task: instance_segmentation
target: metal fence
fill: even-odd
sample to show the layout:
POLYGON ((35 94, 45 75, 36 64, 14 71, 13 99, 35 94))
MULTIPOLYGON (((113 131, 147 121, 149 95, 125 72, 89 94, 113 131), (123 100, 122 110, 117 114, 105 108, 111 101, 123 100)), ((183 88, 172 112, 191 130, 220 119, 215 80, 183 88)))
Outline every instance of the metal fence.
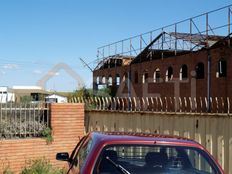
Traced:
POLYGON ((200 98, 192 97, 140 97, 142 98, 136 97, 91 97, 85 98, 81 97, 72 98, 69 102, 74 103, 86 103, 86 110, 102 110, 109 111, 113 110, 124 111, 141 111, 164 112, 192 112, 203 113, 207 112, 216 113, 223 113, 228 114, 232 113, 231 104, 231 100, 229 97, 225 98, 221 97, 210 97, 210 112, 208 109, 209 104, 206 97, 198 97, 200 98))
POLYGON ((38 137, 42 136, 43 131, 47 128, 49 127, 50 123, 49 108, 47 104, 45 103, 15 103, 12 102, 8 103, 0 103, 0 139, 7 138, 19 138, 34 137, 38 137))

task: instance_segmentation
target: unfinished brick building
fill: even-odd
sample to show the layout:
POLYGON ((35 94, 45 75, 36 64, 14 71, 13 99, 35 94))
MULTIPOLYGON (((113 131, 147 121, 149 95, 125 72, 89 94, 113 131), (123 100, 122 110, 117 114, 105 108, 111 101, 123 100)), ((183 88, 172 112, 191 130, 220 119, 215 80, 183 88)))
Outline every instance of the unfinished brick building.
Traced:
POLYGON ((93 87, 95 91, 102 87, 106 87, 111 89, 112 95, 146 97, 152 96, 171 97, 177 96, 178 97, 232 97, 232 63, 232 35, 230 30, 231 26, 231 5, 223 8, 194 17, 175 24, 134 37, 110 44, 102 47, 98 49, 98 53, 102 56, 93 72, 93 87), (224 13, 227 20, 218 24, 211 24, 212 19, 210 17, 219 12, 224 13), (205 24, 200 26, 196 24, 202 17, 205 24), (137 39, 138 45, 133 44, 134 39, 137 39), (183 23, 189 26, 181 28, 183 23), (125 44, 130 45, 125 49, 125 44))

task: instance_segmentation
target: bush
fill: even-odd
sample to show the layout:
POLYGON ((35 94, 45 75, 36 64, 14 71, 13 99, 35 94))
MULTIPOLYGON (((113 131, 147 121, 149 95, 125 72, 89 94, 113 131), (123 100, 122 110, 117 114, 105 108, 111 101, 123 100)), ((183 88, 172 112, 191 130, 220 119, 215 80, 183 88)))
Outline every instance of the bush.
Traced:
POLYGON ((8 168, 4 170, 3 173, 4 174, 14 174, 14 172, 13 172, 8 168))
POLYGON ((44 159, 46 158, 42 158, 40 159, 32 160, 26 163, 28 164, 26 166, 21 173, 22 174, 63 174, 64 172, 64 170, 62 169, 57 169, 53 167, 49 161, 49 160, 44 159))
POLYGON ((45 129, 42 131, 42 135, 46 140, 48 145, 49 144, 53 141, 52 132, 52 131, 49 127, 45 129))
POLYGON ((11 170, 9 161, 7 159, 3 159, 5 160, 0 161, 0 173, 3 174, 13 174, 15 173, 11 170))
POLYGON ((41 134, 47 129, 45 123, 41 123, 37 121, 24 121, 20 123, 19 121, 15 121, 15 122, 7 120, 2 120, 0 123, 0 135, 4 138, 8 139, 13 137, 30 136, 34 136, 34 132, 35 134, 35 136, 41 136, 41 134), (28 135, 25 135, 25 131, 27 133, 28 135))

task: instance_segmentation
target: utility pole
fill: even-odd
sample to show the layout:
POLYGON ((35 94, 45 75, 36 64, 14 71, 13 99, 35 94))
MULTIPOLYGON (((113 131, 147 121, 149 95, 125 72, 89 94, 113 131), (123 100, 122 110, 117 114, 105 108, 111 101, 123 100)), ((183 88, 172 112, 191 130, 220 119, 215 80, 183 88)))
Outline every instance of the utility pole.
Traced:
POLYGON ((211 96, 211 57, 209 45, 208 35, 209 25, 208 13, 206 13, 206 40, 207 56, 207 61, 208 59, 207 63, 208 61, 207 65, 208 63, 207 74, 207 96, 208 106, 207 111, 210 112, 211 112, 211 100, 210 102, 211 96))
POLYGON ((207 97, 208 105, 207 112, 211 112, 211 99, 210 101, 211 97, 211 56, 209 48, 207 48, 208 63, 207 79, 207 97))

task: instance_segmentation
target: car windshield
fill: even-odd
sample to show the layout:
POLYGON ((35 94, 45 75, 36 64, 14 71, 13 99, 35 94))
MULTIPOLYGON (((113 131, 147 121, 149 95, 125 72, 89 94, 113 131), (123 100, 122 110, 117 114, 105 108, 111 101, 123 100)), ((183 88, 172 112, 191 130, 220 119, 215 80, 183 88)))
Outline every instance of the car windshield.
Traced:
POLYGON ((121 166, 131 174, 152 174, 154 173, 167 174, 216 174, 220 173, 220 172, 216 165, 206 152, 202 150, 197 148, 177 146, 164 146, 154 145, 150 146, 138 145, 112 145, 104 148, 97 163, 95 167, 94 174, 119 174, 123 172, 113 165, 112 166, 112 162, 109 162, 109 159, 113 161, 117 165, 121 166))

